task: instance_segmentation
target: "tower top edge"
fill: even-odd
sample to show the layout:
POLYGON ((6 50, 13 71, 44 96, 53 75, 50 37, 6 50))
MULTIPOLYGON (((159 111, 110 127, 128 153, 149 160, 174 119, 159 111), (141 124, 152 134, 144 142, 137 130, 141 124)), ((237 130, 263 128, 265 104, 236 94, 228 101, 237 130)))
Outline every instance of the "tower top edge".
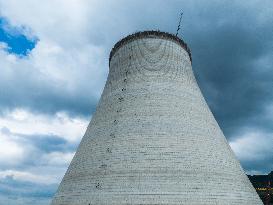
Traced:
POLYGON ((167 32, 157 31, 151 30, 147 30, 149 31, 142 31, 131 34, 123 38, 116 43, 112 49, 110 53, 109 60, 109 66, 110 64, 111 59, 117 50, 124 45, 134 40, 144 38, 160 38, 164 39, 171 40, 178 43, 180 46, 186 50, 190 58, 191 63, 192 62, 192 58, 190 49, 186 43, 180 38, 175 35, 172 34, 167 32))

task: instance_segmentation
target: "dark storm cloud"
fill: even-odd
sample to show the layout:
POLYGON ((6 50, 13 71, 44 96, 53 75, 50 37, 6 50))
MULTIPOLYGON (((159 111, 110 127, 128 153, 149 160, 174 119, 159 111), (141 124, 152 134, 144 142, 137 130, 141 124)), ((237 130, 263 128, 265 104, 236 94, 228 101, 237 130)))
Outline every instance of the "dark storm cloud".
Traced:
POLYGON ((121 38, 133 32, 150 29, 154 31, 158 29, 172 33, 176 32, 179 15, 182 9, 184 13, 181 28, 179 36, 185 40, 191 48, 193 59, 193 67, 200 87, 212 111, 228 139, 232 139, 239 132, 242 127, 249 126, 256 126, 263 130, 269 130, 273 128, 272 123, 265 118, 266 107, 273 102, 273 78, 271 73, 273 72, 273 6, 272 1, 266 1, 260 2, 251 0, 247 2, 239 1, 186 1, 173 1, 169 2, 163 1, 151 1, 148 4, 141 1, 128 3, 121 1, 117 4, 111 5, 111 15, 106 7, 100 12, 108 17, 106 23, 108 27, 98 27, 97 31, 104 37, 99 38, 101 43, 102 39, 107 39, 106 47, 108 51, 121 38), (124 26, 120 29, 113 29, 113 24, 111 24, 111 19, 115 19, 115 27, 124 26), (126 27, 123 24, 123 18, 129 22, 126 27))
MULTIPOLYGON (((195 11, 191 10, 191 12, 185 16, 185 22, 183 35, 192 50, 193 66, 199 85, 214 115, 229 141, 235 141, 243 135, 247 136, 252 134, 252 131, 247 132, 244 128, 250 128, 255 130, 254 134, 269 135, 273 136, 273 120, 267 108, 273 104, 273 19, 272 7, 272 2, 266 1, 260 4, 253 1, 243 4, 233 2, 231 3, 225 1, 221 3, 207 4, 195 11)), ((242 157, 240 150, 236 153, 246 171, 252 171, 260 173, 269 173, 273 168, 273 147, 273 142, 271 137, 257 137, 256 141, 249 145, 253 147, 258 147, 257 150, 251 150, 242 157), (268 144, 260 147, 259 144, 268 144)), ((241 150, 246 149, 243 143, 240 147, 241 150)))
MULTIPOLYGON (((179 13, 183 10, 182 28, 179 35, 187 42, 192 51, 193 63, 193 68, 200 87, 207 102, 229 141, 234 141, 242 135, 249 135, 253 133, 246 133, 245 128, 251 128, 262 134, 268 132, 272 135, 273 125, 273 119, 269 115, 268 109, 273 103, 273 5, 272 1, 208 1, 173 1, 169 2, 157 1, 150 1, 150 4, 136 2, 120 9, 118 5, 114 9, 117 13, 121 13, 125 12, 124 16, 131 21, 130 26, 119 31, 112 32, 113 39, 112 44, 121 38, 135 31, 139 31, 148 29, 168 31, 175 34, 178 21, 179 13)), ((262 148, 258 152, 261 157, 256 159, 251 159, 251 152, 248 158, 240 159, 246 171, 255 170, 261 173, 269 172, 272 168, 273 161, 272 156, 272 152, 268 152, 262 148)), ((266 143, 273 148, 273 143, 272 138, 262 138, 266 143)))
MULTIPOLYGON (((193 66, 200 86, 215 116, 228 137, 232 137, 234 133, 243 126, 258 126, 258 122, 264 121, 263 117, 265 106, 272 102, 273 98, 273 79, 271 74, 273 70, 273 59, 268 57, 273 55, 272 43, 273 41, 273 27, 271 26, 273 22, 272 18, 268 18, 267 23, 260 24, 257 19, 259 14, 252 10, 248 10, 238 7, 232 7, 232 9, 227 9, 219 8, 217 13, 213 13, 212 19, 216 19, 211 23, 205 25, 207 26, 195 26, 189 32, 188 36, 192 51, 193 57, 193 66), (262 58, 269 58, 269 62, 264 63, 262 58), (228 12, 232 10, 232 13, 228 12)), ((267 129, 269 125, 265 125, 264 129, 267 129)), ((259 123, 261 127, 264 125, 259 123)))

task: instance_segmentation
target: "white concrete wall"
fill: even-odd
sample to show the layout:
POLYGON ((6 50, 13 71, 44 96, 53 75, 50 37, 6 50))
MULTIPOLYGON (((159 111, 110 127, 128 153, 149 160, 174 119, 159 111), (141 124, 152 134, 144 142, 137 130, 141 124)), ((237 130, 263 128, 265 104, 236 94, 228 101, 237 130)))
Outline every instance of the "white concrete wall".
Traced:
POLYGON ((191 63, 188 54, 178 43, 173 40, 147 36, 146 38, 136 39, 128 42, 115 52, 110 63, 109 76, 95 114, 67 171, 51 205, 94 205, 157 204, 210 205, 257 205, 262 204, 232 151, 206 103, 199 89, 192 71, 191 63))

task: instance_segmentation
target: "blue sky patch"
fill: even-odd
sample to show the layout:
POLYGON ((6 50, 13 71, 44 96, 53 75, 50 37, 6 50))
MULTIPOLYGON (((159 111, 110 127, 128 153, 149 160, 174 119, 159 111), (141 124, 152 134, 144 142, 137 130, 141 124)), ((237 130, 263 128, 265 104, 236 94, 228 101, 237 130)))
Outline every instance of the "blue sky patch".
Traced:
POLYGON ((25 27, 19 27, 21 28, 13 27, 5 18, 1 17, 0 18, 0 43, 5 43, 7 46, 6 51, 20 56, 26 56, 35 46, 37 42, 37 39, 30 39, 22 33, 25 29, 25 27))

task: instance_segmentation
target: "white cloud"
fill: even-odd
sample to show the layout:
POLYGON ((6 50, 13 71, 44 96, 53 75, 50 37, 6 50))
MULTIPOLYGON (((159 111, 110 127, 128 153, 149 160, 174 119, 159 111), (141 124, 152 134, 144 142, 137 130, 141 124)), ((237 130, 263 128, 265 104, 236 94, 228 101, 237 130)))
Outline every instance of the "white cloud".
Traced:
POLYGON ((3 50, 1 51, 8 49, 8 45, 4 42, 0 42, 0 50, 3 50))
POLYGON ((16 133, 26 135, 33 135, 31 136, 40 135, 54 135, 62 137, 72 143, 80 140, 84 134, 88 124, 89 120, 83 118, 77 117, 69 117, 66 113, 60 112, 53 116, 51 115, 36 114, 25 110, 20 109, 16 109, 2 117, 0 115, 0 125, 9 129, 12 133, 16 133))
POLYGON ((52 152, 48 154, 46 154, 44 155, 42 159, 42 160, 46 162, 46 164, 50 165, 51 166, 68 166, 72 159, 75 153, 75 152, 70 153, 56 152, 52 152))
POLYGON ((234 140, 230 142, 230 144, 235 153, 241 161, 253 161, 263 160, 267 158, 272 158, 273 156, 273 133, 267 133, 257 130, 246 130, 242 135, 234 137, 234 140))
POLYGON ((16 140, 10 138, 10 136, 5 134, 2 132, 0 132, 0 163, 3 167, 3 165, 8 165, 10 166, 15 165, 22 162, 25 152, 24 148, 19 144, 21 143, 16 142, 16 140))
POLYGON ((92 28, 91 17, 95 11, 96 3, 92 1, 78 0, 45 1, 39 2, 33 0, 19 1, 0 1, 0 14, 8 19, 12 25, 27 35, 31 39, 34 35, 39 39, 35 47, 26 58, 20 58, 12 54, 6 53, 6 44, 1 44, 0 49, 0 65, 1 69, 0 82, 0 93, 4 94, 1 104, 5 107, 13 109, 15 107, 31 108, 35 107, 40 112, 56 111, 64 109, 67 111, 79 110, 83 106, 86 111, 85 115, 89 115, 87 108, 87 104, 94 106, 94 102, 98 99, 103 88, 106 77, 108 62, 108 50, 105 45, 91 40, 95 40, 89 37, 95 33, 97 28, 92 28), (78 98, 78 109, 75 102, 78 98), (46 110, 42 109, 47 106, 46 110), (71 106, 70 102, 74 102, 71 106))
POLYGON ((11 176, 16 180, 24 180, 37 183, 41 183, 52 184, 60 181, 68 165, 72 159, 75 153, 69 146, 75 146, 83 136, 89 121, 78 117, 70 117, 65 113, 58 113, 54 116, 50 115, 35 114, 25 110, 17 109, 0 118, 0 131, 0 178, 11 176), (59 147, 60 150, 54 150, 54 145, 49 143, 54 143, 59 142, 44 141, 40 138, 46 138, 51 135, 51 141, 54 136, 58 141, 60 136, 68 142, 60 145, 64 148, 59 147), (40 147, 39 140, 45 143, 42 147, 40 147), (53 151, 51 150, 51 146, 53 146, 53 151), (25 171, 19 171, 23 169, 25 171))
MULTIPOLYGON (((0 117, 0 125, 3 126, 0 131, 0 179, 3 179, 7 177, 12 177, 14 180, 30 182, 48 185, 57 183, 60 181, 75 153, 74 151, 44 151, 35 145, 35 141, 40 140, 37 136, 47 137, 48 135, 53 136, 62 137, 72 145, 77 144, 85 132, 88 122, 89 121, 78 117, 73 118, 64 113, 58 113, 53 116, 49 115, 35 114, 25 110, 17 109, 4 117, 0 117)), ((48 146, 48 144, 44 144, 44 146, 48 146)))
POLYGON ((22 25, 26 25, 30 27, 36 35, 40 38, 48 38, 56 41, 57 42, 64 42, 71 43, 71 39, 78 39, 80 41, 81 38, 86 38, 87 35, 79 36, 85 29, 84 25, 86 25, 88 20, 87 15, 90 9, 87 8, 92 8, 92 1, 78 0, 58 0, 60 1, 51 0, 39 2, 34 0, 16 1, 18 0, 11 0, 9 1, 0 1, 1 10, 1 14, 8 17, 11 22, 19 27, 22 25))
POLYGON ((4 171, 0 171, 0 180, 2 177, 2 179, 7 177, 11 177, 15 180, 22 181, 32 182, 35 183, 50 184, 58 182, 52 176, 42 175, 33 174, 28 172, 12 170, 6 170, 4 171))

